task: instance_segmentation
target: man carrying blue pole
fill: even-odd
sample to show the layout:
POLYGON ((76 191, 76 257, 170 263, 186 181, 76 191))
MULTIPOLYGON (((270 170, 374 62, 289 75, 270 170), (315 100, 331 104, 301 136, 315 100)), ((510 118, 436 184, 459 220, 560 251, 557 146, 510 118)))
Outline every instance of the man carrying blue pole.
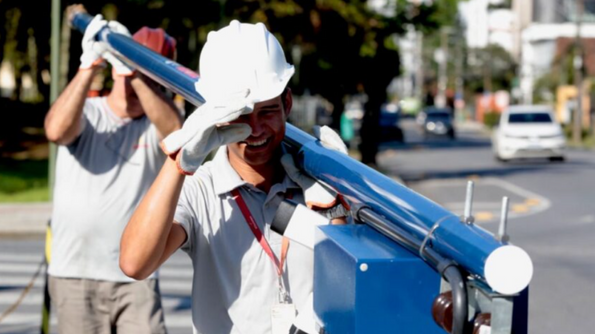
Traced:
MULTIPOLYGON (((156 273, 149 273, 146 280, 137 282, 123 274, 118 265, 120 236, 134 209, 156 176, 166 157, 159 148, 159 141, 181 126, 181 117, 171 101, 154 82, 126 66, 111 54, 104 43, 97 41, 97 35, 107 28, 122 34, 130 35, 125 27, 115 21, 107 22, 98 14, 88 26, 82 41, 83 52, 79 71, 51 108, 46 117, 45 128, 48 139, 60 145, 58 151, 52 220, 52 252, 49 273, 50 295, 57 309, 59 333, 166 333, 156 273), (113 88, 107 97, 87 98, 92 81, 105 65, 104 58, 112 65, 113 88)), ((159 29, 150 29, 145 27, 133 36, 134 40, 172 59, 175 53, 175 41, 159 29)), ((81 5, 68 8, 71 13, 85 12, 81 5)))

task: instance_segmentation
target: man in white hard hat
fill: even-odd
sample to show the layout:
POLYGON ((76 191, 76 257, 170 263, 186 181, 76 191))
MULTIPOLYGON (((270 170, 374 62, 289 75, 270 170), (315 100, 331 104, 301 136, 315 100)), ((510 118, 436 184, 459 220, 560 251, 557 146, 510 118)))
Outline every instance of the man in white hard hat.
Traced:
MULTIPOLYGON (((127 275, 142 280, 163 263, 176 249, 181 248, 191 256, 194 269, 192 304, 194 333, 279 333, 300 332, 296 327, 296 315, 312 314, 313 254, 311 249, 290 241, 271 230, 270 226, 279 203, 286 198, 335 213, 338 205, 336 194, 299 172, 289 155, 283 156, 281 144, 285 134, 285 123, 292 107, 292 94, 286 86, 295 69, 286 62, 281 45, 262 23, 246 25, 233 20, 228 26, 209 34, 200 57, 201 78, 195 88, 207 101, 190 116, 182 128, 163 140, 162 147, 170 157, 128 224, 121 241, 120 266, 127 275), (217 150, 213 160, 201 165, 208 153, 217 150)), ((329 137, 329 145, 338 135, 324 131, 323 135, 329 137)), ((299 329, 312 333, 314 324, 299 329)), ((339 149, 344 149, 339 138, 337 145, 339 149)))

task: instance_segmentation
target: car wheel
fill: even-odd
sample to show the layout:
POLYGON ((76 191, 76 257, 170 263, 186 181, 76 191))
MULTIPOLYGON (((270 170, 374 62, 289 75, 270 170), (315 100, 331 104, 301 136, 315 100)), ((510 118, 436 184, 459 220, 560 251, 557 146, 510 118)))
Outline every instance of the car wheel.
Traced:
POLYGON ((494 158, 496 161, 503 163, 507 163, 510 159, 505 159, 499 156, 500 155, 495 155, 494 158))
POLYGON ((556 162, 563 162, 565 161, 565 157, 563 156, 558 156, 554 157, 549 157, 549 161, 556 162))
POLYGON ((398 142, 403 143, 404 141, 404 137, 403 132, 400 128, 396 128, 395 133, 395 138, 394 140, 398 142))

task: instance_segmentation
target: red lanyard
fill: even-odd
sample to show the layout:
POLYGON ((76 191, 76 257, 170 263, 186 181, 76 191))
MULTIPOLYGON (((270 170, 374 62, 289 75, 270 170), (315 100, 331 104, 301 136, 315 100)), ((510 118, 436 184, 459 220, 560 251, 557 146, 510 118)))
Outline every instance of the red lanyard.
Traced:
POLYGON ((263 249, 271 259, 277 270, 278 277, 282 276, 284 263, 286 258, 289 245, 289 241, 287 237, 283 237, 282 242, 281 256, 279 261, 273 252, 268 242, 264 237, 245 202, 238 189, 232 190, 233 199, 235 200, 239 207, 244 217, 246 222, 253 233, 256 239, 260 244, 263 249))

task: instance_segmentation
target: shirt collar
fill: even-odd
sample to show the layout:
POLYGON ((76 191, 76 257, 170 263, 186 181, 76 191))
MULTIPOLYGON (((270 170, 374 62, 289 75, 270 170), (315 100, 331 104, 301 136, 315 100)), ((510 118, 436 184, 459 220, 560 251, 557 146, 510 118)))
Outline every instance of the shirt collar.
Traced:
POLYGON ((234 189, 247 184, 232 167, 229 162, 226 146, 221 146, 217 151, 212 161, 213 163, 213 171, 212 175, 213 179, 215 194, 220 195, 230 192, 234 189))
MULTIPOLYGON (((226 146, 222 146, 217 151, 212 161, 213 165, 213 171, 212 176, 215 193, 218 195, 222 195, 242 186, 246 186, 250 187, 254 190, 261 191, 255 187, 254 187, 242 179, 234 168, 230 165, 226 146)), ((287 189, 299 189, 298 185, 285 174, 283 181, 272 186, 270 193, 286 192, 287 189)))

